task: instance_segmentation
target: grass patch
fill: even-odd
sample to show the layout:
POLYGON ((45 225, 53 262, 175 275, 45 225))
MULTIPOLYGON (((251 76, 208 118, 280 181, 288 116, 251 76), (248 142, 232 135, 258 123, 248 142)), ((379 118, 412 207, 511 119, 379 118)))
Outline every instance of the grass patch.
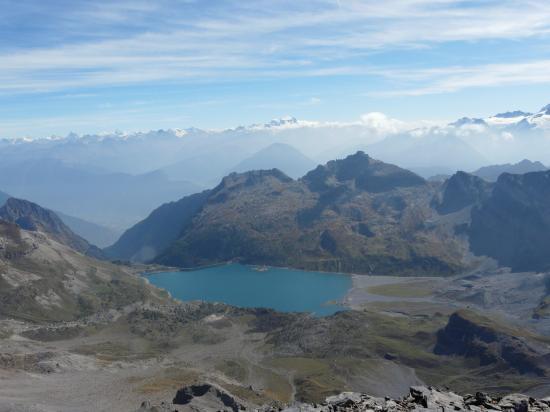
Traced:
POLYGON ((223 360, 216 364, 216 369, 223 373, 225 375, 240 382, 242 382, 246 380, 248 376, 248 371, 246 367, 240 361, 228 359, 229 360, 223 360))
POLYGON ((428 283, 414 283, 401 283, 372 286, 367 288, 368 293, 376 295, 391 297, 410 298, 421 298, 431 296, 433 291, 428 283))
POLYGON ((142 394, 152 394, 165 392, 169 392, 173 395, 175 395, 176 391, 182 387, 191 385, 199 382, 200 375, 195 369, 177 368, 173 368, 169 368, 163 371, 163 375, 145 378, 129 378, 129 383, 140 383, 135 391, 142 394))
POLYGON ((269 361, 269 365, 273 368, 278 369, 282 369, 291 372, 296 390, 296 399, 300 401, 309 402, 321 402, 328 396, 339 393, 347 389, 345 383, 336 374, 329 361, 309 358, 291 357, 293 358, 276 358, 269 361))

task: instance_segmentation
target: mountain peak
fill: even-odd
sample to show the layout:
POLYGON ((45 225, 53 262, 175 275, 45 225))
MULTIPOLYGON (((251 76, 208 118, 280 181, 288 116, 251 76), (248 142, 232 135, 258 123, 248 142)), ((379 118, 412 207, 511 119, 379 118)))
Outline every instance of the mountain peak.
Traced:
POLYGON ((266 181, 270 179, 274 179, 286 183, 291 182, 293 179, 289 177, 278 169, 275 168, 267 170, 252 170, 241 173, 233 172, 223 178, 219 185, 213 190, 213 194, 226 189, 233 190, 245 186, 250 187, 266 181))
POLYGON ((498 113, 492 117, 506 119, 512 118, 521 117, 531 116, 533 114, 528 112, 524 112, 520 110, 516 110, 514 111, 510 111, 502 113, 498 113))
POLYGON ((549 104, 545 106, 540 109, 539 113, 550 115, 550 104, 549 104))
POLYGON ((291 116, 284 116, 284 117, 272 119, 269 123, 265 124, 266 127, 278 127, 288 125, 293 125, 298 124, 298 120, 295 117, 291 116))
POLYGON ((487 124, 484 119, 478 118, 474 118, 464 117, 459 119, 454 122, 449 124, 450 126, 459 127, 466 125, 487 125, 487 124))
POLYGON ((344 184, 353 188, 373 192, 379 192, 391 190, 400 187, 417 186, 425 183, 424 179, 410 171, 398 167, 372 158, 363 151, 359 151, 354 154, 347 156, 345 159, 330 161, 324 166, 319 166, 307 174, 303 179, 313 191, 323 191, 331 187, 344 184))

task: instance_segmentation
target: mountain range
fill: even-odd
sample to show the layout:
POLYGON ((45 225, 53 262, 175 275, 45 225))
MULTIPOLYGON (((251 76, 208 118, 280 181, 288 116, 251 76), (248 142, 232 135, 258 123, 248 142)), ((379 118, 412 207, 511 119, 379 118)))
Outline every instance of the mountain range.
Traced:
POLYGON ((104 251, 112 258, 153 262, 182 267, 195 267, 237 260, 246 263, 359 273, 415 275, 448 275, 463 271, 476 263, 469 254, 494 258, 500 264, 518 270, 543 270, 550 267, 548 231, 550 172, 535 172, 522 175, 502 174, 495 184, 464 172, 458 172, 442 184, 429 182, 410 171, 371 158, 362 151, 341 160, 331 161, 314 169, 298 180, 294 180, 277 169, 230 174, 214 189, 162 206, 149 217, 124 234, 119 241, 104 251), (168 220, 173 227, 165 236, 162 229, 168 220))
POLYGON ((129 227, 146 217, 159 204, 172 201, 215 185, 230 172, 276 168, 294 179, 300 178, 317 164, 362 150, 383 161, 400 165, 426 178, 436 175, 451 175, 459 170, 473 171, 492 181, 503 171, 518 173, 543 169, 542 163, 550 163, 550 141, 547 137, 550 116, 548 106, 535 113, 513 111, 482 118, 463 118, 447 124, 401 122, 378 113, 371 113, 354 122, 322 122, 299 120, 291 117, 276 119, 270 122, 221 130, 177 129, 130 133, 121 132, 36 139, 0 139, 0 155, 3 160, 0 170, 0 188, 15 197, 28 199, 48 208, 108 229, 105 233, 89 239, 104 246, 129 227), (511 166, 526 157, 543 162, 528 166, 522 161, 516 170, 511 166), (479 169, 491 164, 501 166, 490 169, 479 169))
POLYGON ((485 166, 471 173, 489 181, 496 181, 500 175, 504 173, 517 174, 522 174, 531 172, 545 171, 549 169, 539 161, 532 161, 526 159, 514 164, 506 164, 485 166))
POLYGON ((54 159, 32 159, 18 163, 8 162, 0 165, 0 187, 12 196, 27 199, 54 210, 110 228, 118 233, 143 218, 161 202, 165 202, 199 190, 200 186, 184 181, 171 181, 161 172, 153 172, 142 175, 131 175, 123 173, 114 173, 54 159))
POLYGON ((459 246, 451 246, 454 239, 423 224, 431 213, 430 202, 436 190, 422 178, 412 172, 372 159, 361 151, 343 160, 332 161, 311 171, 299 180, 293 180, 277 169, 230 174, 215 188, 203 194, 191 215, 184 214, 184 224, 176 217, 174 223, 180 230, 177 235, 161 245, 158 240, 145 235, 137 228, 156 227, 152 220, 161 213, 166 215, 187 199, 171 205, 165 205, 136 227, 129 230, 105 253, 116 258, 139 260, 143 250, 157 250, 154 261, 165 264, 181 266, 197 266, 237 259, 247 263, 300 267, 308 269, 370 273, 433 274, 450 274, 463 267, 460 257, 453 252, 459 246))

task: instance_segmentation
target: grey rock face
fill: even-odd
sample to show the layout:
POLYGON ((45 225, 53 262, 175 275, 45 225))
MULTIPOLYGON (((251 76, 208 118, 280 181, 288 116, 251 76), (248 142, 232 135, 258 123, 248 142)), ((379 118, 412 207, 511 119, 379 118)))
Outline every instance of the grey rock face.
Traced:
POLYGON ((335 396, 328 397, 325 402, 319 405, 307 404, 301 404, 289 407, 282 411, 289 412, 310 412, 365 411, 388 412, 431 411, 435 412, 450 411, 474 411, 478 412, 489 411, 524 412, 531 411, 535 412, 542 411, 550 411, 550 400, 538 400, 519 394, 513 394, 500 398, 492 398, 486 394, 478 392, 474 395, 461 396, 449 391, 443 391, 430 387, 411 387, 408 395, 402 399, 378 398, 363 394, 348 392, 335 396))

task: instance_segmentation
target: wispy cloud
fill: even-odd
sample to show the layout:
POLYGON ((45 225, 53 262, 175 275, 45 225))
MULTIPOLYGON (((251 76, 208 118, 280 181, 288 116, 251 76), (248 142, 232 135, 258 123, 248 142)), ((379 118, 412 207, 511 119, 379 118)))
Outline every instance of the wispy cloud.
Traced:
POLYGON ((242 2, 236 1, 216 2, 216 7, 205 2, 162 0, 157 2, 123 1, 72 2, 68 8, 66 2, 53 1, 53 6, 42 2, 0 1, 0 5, 12 11, 0 24, 14 30, 16 21, 35 18, 37 34, 14 43, 0 44, 0 93, 39 92, 160 82, 225 81, 263 78, 370 74, 396 78, 414 85, 417 78, 425 79, 427 85, 403 92, 409 94, 444 92, 487 84, 549 82, 544 72, 548 61, 532 62, 536 73, 530 74, 528 65, 482 65, 474 67, 449 67, 438 70, 413 70, 404 74, 391 69, 383 73, 368 56, 383 49, 410 49, 428 47, 447 42, 475 42, 487 40, 516 40, 528 38, 544 38, 550 34, 550 2, 530 0, 489 0, 482 2, 467 2, 456 0, 404 0, 370 1, 294 0, 242 2), (492 80, 483 71, 487 67, 497 76, 492 80))
POLYGON ((550 84, 550 59, 521 63, 480 65, 471 67, 452 67, 435 69, 415 70, 406 71, 402 70, 388 70, 382 74, 386 77, 409 84, 421 84, 417 87, 372 93, 372 95, 389 97, 396 96, 417 96, 422 95, 454 92, 468 88, 539 84, 550 84))

